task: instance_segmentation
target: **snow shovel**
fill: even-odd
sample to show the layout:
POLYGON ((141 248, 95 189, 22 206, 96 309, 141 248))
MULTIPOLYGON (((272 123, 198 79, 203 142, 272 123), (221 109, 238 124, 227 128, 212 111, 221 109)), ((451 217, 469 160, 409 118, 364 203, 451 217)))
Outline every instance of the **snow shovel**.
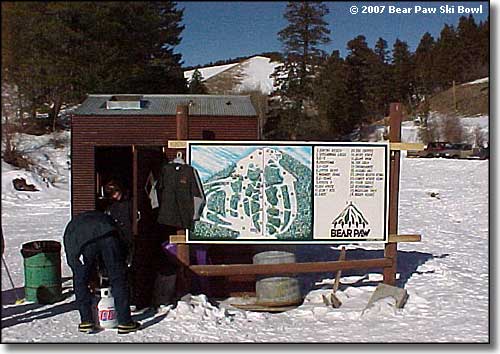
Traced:
POLYGON ((15 286, 9 271, 8 268, 7 264, 3 256, 2 254, 2 261, 6 270, 7 274, 15 294, 16 298, 15 305, 24 303, 24 299, 20 298, 18 295, 17 290, 15 286))

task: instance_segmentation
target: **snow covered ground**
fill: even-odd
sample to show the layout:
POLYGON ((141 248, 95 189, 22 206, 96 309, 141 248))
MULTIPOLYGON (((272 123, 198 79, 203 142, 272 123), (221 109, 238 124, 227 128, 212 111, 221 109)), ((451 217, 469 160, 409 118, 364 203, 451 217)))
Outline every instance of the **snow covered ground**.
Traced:
MULTIPOLYGON (((489 227, 488 222, 489 160, 409 159, 402 157, 399 226, 399 234, 422 234, 422 242, 400 244, 398 258, 398 286, 406 288, 410 296, 404 309, 395 309, 392 301, 381 301, 363 311, 381 276, 379 270, 367 273, 343 272, 338 296, 343 304, 339 309, 324 306, 321 295, 330 293, 334 277, 333 273, 305 275, 301 277, 302 287, 306 296, 303 304, 295 309, 277 314, 236 310, 228 304, 242 299, 230 299, 214 305, 202 294, 135 317, 144 324, 144 329, 136 333, 118 336, 115 330, 106 330, 94 335, 86 335, 76 332, 79 316, 75 309, 70 270, 62 253, 64 300, 52 305, 40 305, 31 303, 15 304, 16 297, 2 264, 2 343, 65 342, 151 342, 162 343, 223 342, 227 343, 282 342, 465 342, 484 343, 489 341, 489 227)), ((33 158, 43 159, 39 154, 47 154, 61 178, 49 185, 33 173, 18 170, 2 161, 2 226, 6 244, 4 255, 18 292, 22 297, 24 280, 21 246, 25 242, 42 239, 62 240, 62 234, 70 213, 69 190, 69 172, 67 168, 67 148, 39 150, 44 138, 37 138, 32 141, 33 158), (40 192, 18 192, 11 186, 14 177, 22 177, 39 188, 40 192)), ((340 246, 296 246, 297 261, 334 260, 338 258, 340 246)), ((377 245, 347 245, 347 259, 373 258, 382 256, 382 247, 377 245)))
MULTIPOLYGON (((483 116, 465 117, 459 117, 466 139, 469 143, 474 144, 474 132, 478 127, 487 138, 489 131, 489 115, 481 115, 483 116)), ((402 123, 401 140, 408 143, 420 142, 419 133, 419 126, 415 125, 414 121, 405 121, 402 123)), ((442 125, 443 116, 435 112, 431 112, 429 120, 435 122, 438 126, 442 125)))
MULTIPOLYGON (((64 185, 69 183, 70 155, 70 131, 61 131, 50 134, 35 136, 27 134, 14 134, 12 140, 14 145, 31 164, 36 173, 31 176, 38 181, 42 180, 56 185, 64 185)), ((5 148, 2 145, 2 150, 5 148)))

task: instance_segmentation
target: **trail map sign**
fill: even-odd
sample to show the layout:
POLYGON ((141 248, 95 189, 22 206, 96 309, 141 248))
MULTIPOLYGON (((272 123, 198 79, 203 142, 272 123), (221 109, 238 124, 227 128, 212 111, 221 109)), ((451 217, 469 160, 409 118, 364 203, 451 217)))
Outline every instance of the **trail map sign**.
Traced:
POLYGON ((385 143, 333 143, 245 142, 189 141, 187 147, 187 160, 199 173, 207 201, 200 220, 188 234, 187 242, 198 243, 216 242, 221 243, 318 243, 387 242, 389 159, 389 145, 385 143))

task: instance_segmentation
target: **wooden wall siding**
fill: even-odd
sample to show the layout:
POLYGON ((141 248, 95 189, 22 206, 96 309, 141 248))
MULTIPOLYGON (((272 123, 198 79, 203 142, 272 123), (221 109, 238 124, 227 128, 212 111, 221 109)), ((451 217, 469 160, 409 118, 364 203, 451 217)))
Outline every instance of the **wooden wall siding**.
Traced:
POLYGON ((95 146, 111 146, 150 145, 165 146, 168 140, 175 139, 175 116, 129 117, 109 117, 73 116, 72 125, 72 216, 82 212, 95 209, 95 173, 94 150, 95 146))
POLYGON ((175 139, 175 116, 166 116, 136 117, 131 116, 111 117, 103 117, 75 116, 72 120, 72 129, 73 139, 81 138, 78 143, 98 145, 166 145, 167 140, 171 139, 175 139))
MULTIPOLYGON (((95 177, 94 146, 124 146, 137 145, 166 146, 169 140, 176 140, 176 116, 151 116, 147 117, 129 116, 112 117, 94 116, 73 116, 72 121, 72 206, 72 216, 82 212, 95 209, 95 177)), ((203 136, 203 130, 210 130, 214 132, 216 140, 256 140, 258 136, 257 117, 215 117, 189 116, 189 140, 201 140, 203 136)), ((166 154, 169 159, 174 158, 177 150, 168 149, 166 154)))
POLYGON ((216 140, 258 140, 258 122, 257 117, 215 117, 193 116, 189 116, 189 139, 194 140, 200 140, 204 137, 202 135, 203 130, 210 130, 214 132, 216 140))
MULTIPOLYGON (((84 211, 95 209, 95 191, 94 156, 94 147, 91 145, 84 145, 80 144, 76 145, 74 139, 72 142, 72 150, 71 154, 72 158, 71 189, 71 196, 72 216, 84 211)), ((76 141, 78 144, 78 137, 76 141)))

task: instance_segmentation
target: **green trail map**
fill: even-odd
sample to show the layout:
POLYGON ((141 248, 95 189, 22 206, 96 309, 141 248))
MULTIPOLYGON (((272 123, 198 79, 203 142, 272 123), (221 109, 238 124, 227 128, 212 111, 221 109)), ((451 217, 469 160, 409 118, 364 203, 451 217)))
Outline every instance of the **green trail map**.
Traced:
MULTIPOLYGON (((295 144, 252 142, 208 142, 189 142, 188 151, 188 162, 199 172, 207 202, 200 219, 188 234, 188 242, 261 243, 272 242, 295 243, 319 242, 345 240, 354 237, 359 240, 370 236, 371 231, 361 230, 361 224, 356 222, 340 226, 339 215, 323 217, 318 207, 332 210, 332 206, 323 204, 339 204, 340 200, 331 197, 339 194, 334 191, 335 179, 345 175, 333 168, 331 145, 303 143, 295 144), (325 224, 329 229, 323 231, 325 224), (351 230, 342 233, 342 229, 351 230), (315 215, 320 215, 321 220, 315 215)), ((352 199, 369 198, 367 193, 360 197, 355 195, 361 187, 360 183, 355 191, 348 180, 348 195, 352 194, 350 204, 341 205, 340 213, 348 213, 354 207, 352 199)), ((345 160, 352 156, 346 152, 338 154, 334 152, 336 159, 345 160)), ((352 176, 351 168, 346 173, 350 179, 360 176, 352 176)), ((376 188, 371 189, 372 196, 377 194, 376 188)))

